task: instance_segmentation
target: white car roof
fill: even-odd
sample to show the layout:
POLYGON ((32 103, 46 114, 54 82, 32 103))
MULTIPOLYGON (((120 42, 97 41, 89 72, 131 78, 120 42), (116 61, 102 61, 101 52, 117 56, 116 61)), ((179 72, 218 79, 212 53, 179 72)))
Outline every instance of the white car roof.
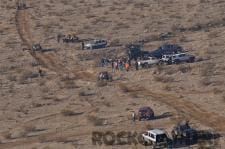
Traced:
POLYGON ((154 130, 150 130, 147 132, 157 135, 165 134, 165 131, 164 130, 156 129, 152 129, 154 130))

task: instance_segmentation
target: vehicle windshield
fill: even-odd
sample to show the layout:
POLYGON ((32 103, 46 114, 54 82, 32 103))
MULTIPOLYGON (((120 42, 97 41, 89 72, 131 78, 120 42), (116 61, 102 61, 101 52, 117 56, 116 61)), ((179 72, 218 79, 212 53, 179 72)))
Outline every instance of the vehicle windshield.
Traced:
POLYGON ((166 140, 164 139, 168 139, 167 138, 166 134, 160 134, 162 135, 157 135, 156 140, 158 142, 162 142, 166 140))

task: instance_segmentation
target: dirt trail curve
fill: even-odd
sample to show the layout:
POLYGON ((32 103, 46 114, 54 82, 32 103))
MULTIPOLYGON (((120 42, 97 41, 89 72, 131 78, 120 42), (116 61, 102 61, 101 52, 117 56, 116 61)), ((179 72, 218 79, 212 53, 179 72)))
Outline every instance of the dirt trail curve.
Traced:
MULTIPOLYGON (((171 94, 164 93, 160 92, 153 92, 143 87, 141 87, 139 86, 136 92, 137 96, 138 94, 147 97, 153 97, 153 100, 157 101, 167 105, 170 107, 174 108, 177 112, 177 114, 184 118, 197 120, 198 121, 202 124, 206 126, 210 127, 217 131, 221 132, 225 132, 225 117, 216 113, 208 111, 205 110, 204 107, 201 106, 184 99, 179 98, 171 94)), ((132 88, 129 86, 133 86, 134 85, 123 84, 121 84, 127 88, 132 88)))
MULTIPOLYGON (((72 74, 78 79, 80 79, 89 80, 93 78, 93 74, 91 72, 83 71, 82 72, 80 68, 77 69, 79 70, 71 70, 69 69, 63 64, 59 61, 59 57, 53 52, 48 52, 42 53, 44 52, 38 52, 30 51, 31 56, 35 59, 43 66, 50 70, 55 72, 59 75, 72 74)), ((29 49, 31 49, 33 44, 35 43, 32 39, 32 37, 29 28, 29 23, 28 21, 29 17, 26 9, 23 10, 17 10, 16 13, 15 17, 16 23, 16 27, 19 35, 22 41, 27 47, 29 49)))

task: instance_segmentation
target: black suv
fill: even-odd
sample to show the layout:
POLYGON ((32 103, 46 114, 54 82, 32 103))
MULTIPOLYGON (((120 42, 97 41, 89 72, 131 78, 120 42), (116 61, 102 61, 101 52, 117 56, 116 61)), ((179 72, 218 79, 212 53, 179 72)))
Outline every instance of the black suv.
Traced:
POLYGON ((150 56, 152 56, 158 58, 162 58, 163 55, 175 54, 180 53, 184 51, 182 47, 177 45, 169 44, 165 44, 163 45, 156 50, 151 52, 150 51, 150 56))

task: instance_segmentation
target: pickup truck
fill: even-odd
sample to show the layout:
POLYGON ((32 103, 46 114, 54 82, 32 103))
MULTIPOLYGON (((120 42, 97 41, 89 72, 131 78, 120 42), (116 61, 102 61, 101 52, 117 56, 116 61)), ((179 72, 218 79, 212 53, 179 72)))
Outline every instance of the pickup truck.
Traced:
POLYGON ((164 55, 163 55, 161 60, 165 63, 170 64, 174 64, 172 63, 178 64, 184 62, 186 62, 191 63, 195 61, 195 56, 185 53, 177 53, 179 54, 164 55))
POLYGON ((84 43, 84 45, 83 49, 91 49, 91 50, 95 49, 106 48, 107 46, 107 40, 102 39, 100 40, 93 40, 86 43, 84 43))
POLYGON ((142 67, 143 68, 149 67, 153 65, 157 65, 160 64, 160 60, 154 57, 148 57, 144 58, 138 61, 138 65, 142 67))

